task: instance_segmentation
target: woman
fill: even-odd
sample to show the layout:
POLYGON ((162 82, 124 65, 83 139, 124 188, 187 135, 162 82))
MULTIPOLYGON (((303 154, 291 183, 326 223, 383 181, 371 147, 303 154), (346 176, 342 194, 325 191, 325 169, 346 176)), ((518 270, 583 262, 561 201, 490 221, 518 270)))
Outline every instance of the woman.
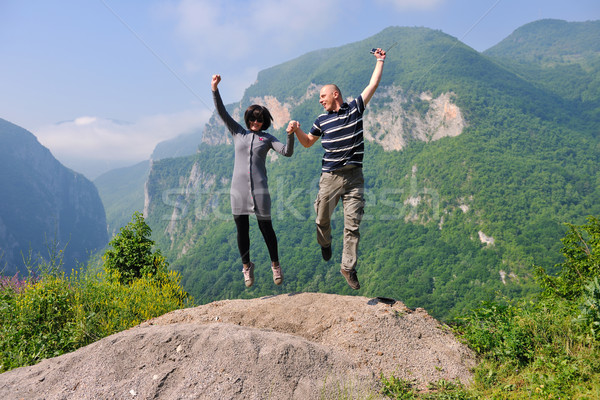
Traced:
POLYGON ((244 118, 247 129, 243 127, 230 116, 224 106, 218 90, 218 85, 221 80, 221 75, 213 75, 211 85, 215 105, 217 112, 232 135, 235 152, 234 168, 230 194, 232 211, 237 229, 237 241, 243 265, 243 274, 246 287, 252 286, 254 282, 254 264, 250 261, 249 214, 255 214, 257 218, 259 227, 269 251, 274 283, 279 286, 284 279, 278 257, 278 250, 277 239, 272 224, 270 211, 271 207, 271 201, 268 189, 267 178, 265 163, 268 151, 272 149, 287 157, 293 156, 294 136, 293 132, 288 132, 286 146, 273 136, 265 132, 271 125, 272 117, 267 108, 257 105, 252 105, 246 110, 244 118))

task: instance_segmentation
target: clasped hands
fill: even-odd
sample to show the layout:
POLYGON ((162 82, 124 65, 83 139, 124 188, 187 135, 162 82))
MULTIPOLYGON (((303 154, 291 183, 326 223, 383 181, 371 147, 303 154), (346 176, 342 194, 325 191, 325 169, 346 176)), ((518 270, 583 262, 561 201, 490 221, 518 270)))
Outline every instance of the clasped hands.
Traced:
POLYGON ((286 127, 286 132, 289 134, 295 133, 297 129, 301 128, 300 127, 300 123, 297 121, 291 120, 293 121, 290 121, 287 128, 286 127))

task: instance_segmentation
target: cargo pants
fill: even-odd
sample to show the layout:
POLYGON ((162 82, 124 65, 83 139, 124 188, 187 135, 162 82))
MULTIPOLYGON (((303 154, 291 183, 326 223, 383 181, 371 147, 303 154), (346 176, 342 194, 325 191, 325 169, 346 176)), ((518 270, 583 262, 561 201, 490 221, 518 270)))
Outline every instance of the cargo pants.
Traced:
POLYGON ((331 217, 340 199, 342 200, 344 215, 344 235, 341 268, 349 272, 356 268, 358 247, 360 236, 359 227, 364 211, 364 180, 361 167, 350 165, 332 172, 322 172, 319 183, 319 191, 315 203, 317 235, 317 241, 321 247, 329 247, 331 243, 331 217))

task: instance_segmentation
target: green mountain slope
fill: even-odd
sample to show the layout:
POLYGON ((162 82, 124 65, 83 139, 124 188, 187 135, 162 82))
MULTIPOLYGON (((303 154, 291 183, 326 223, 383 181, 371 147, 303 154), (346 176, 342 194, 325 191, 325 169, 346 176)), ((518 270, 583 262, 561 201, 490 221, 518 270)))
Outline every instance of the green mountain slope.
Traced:
POLYGON ((511 35, 495 46, 485 51, 485 55, 495 60, 538 86, 554 92, 568 99, 575 99, 587 103, 587 109, 598 109, 600 105, 600 21, 576 22, 569 22, 557 20, 541 20, 526 25, 518 29, 511 35))
MULTIPOLYGON (((424 307, 438 318, 451 318, 499 294, 522 298, 532 292, 531 263, 552 266, 557 262, 564 222, 581 223, 588 214, 599 214, 600 181, 598 128, 600 119, 586 112, 586 103, 537 84, 488 56, 483 56, 446 34, 423 28, 389 28, 369 39, 337 48, 316 51, 259 73, 257 82, 248 88, 240 103, 228 108, 243 110, 258 97, 273 96, 306 130, 321 111, 314 88, 333 81, 339 85, 346 97, 357 96, 368 82, 375 62, 368 53, 370 47, 396 45, 386 61, 382 83, 365 116, 372 136, 367 143, 364 169, 367 205, 363 222, 358 273, 362 286, 359 295, 395 297, 411 307, 424 307), (445 95, 466 120, 461 135, 434 140, 429 136, 419 138, 414 132, 431 117, 437 99, 445 95), (394 150, 384 149, 381 139, 395 135, 400 124, 405 130, 404 145, 394 150)), ((255 287, 244 288, 229 205, 229 183, 233 166, 233 148, 225 143, 228 134, 213 120, 196 155, 154 162, 148 181, 146 211, 156 242, 184 278, 184 286, 200 303, 225 298, 250 297, 296 291, 322 291, 351 294, 339 272, 343 220, 339 210, 334 221, 334 257, 328 264, 322 260, 315 236, 312 204, 316 196, 322 151, 319 145, 307 150, 298 145, 292 159, 274 158, 268 166, 274 220, 285 278, 282 288, 272 285, 267 251, 256 225, 251 223, 251 256, 257 266, 255 287)), ((283 138, 283 128, 271 132, 283 138)), ((450 122, 443 118, 439 126, 450 122)))
POLYGON ((541 65, 566 64, 578 64, 585 65, 600 56, 600 43, 598 39, 598 32, 600 28, 600 21, 570 22, 559 20, 546 19, 533 22, 519 28, 505 39, 496 45, 484 52, 486 55, 497 58, 504 58, 518 61, 535 63, 541 65))

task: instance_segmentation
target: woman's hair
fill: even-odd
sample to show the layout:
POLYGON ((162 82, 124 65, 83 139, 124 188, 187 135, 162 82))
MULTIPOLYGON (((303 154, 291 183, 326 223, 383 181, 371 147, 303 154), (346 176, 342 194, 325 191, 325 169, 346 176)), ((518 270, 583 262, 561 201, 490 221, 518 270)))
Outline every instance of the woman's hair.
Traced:
POLYGON ((244 120, 247 128, 250 129, 250 117, 254 117, 258 120, 262 120, 262 125, 261 130, 267 130, 270 126, 273 119, 268 109, 256 104, 251 106, 245 111, 244 120))

